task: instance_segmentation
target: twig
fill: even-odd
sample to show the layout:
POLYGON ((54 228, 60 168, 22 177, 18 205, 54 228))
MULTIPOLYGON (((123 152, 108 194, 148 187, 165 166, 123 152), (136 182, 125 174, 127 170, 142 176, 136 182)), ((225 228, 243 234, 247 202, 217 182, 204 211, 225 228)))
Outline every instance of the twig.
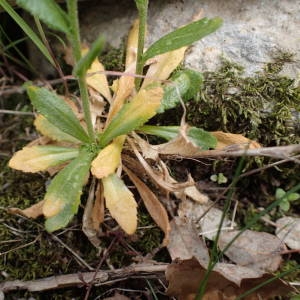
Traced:
POLYGON ((18 111, 10 110, 0 109, 0 114, 7 114, 22 115, 28 115, 32 116, 35 115, 31 112, 26 112, 18 111))
POLYGON ((98 271, 95 276, 95 272, 86 272, 79 274, 73 274, 53 276, 41 279, 36 280, 26 281, 17 280, 0 283, 0 291, 7 292, 17 290, 39 291, 43 291, 64 288, 74 286, 79 286, 83 284, 83 282, 90 282, 93 280, 94 285, 104 284, 108 281, 112 280, 117 279, 125 280, 134 275, 151 275, 165 272, 168 264, 139 264, 135 265, 132 265, 126 268, 106 271, 98 271))

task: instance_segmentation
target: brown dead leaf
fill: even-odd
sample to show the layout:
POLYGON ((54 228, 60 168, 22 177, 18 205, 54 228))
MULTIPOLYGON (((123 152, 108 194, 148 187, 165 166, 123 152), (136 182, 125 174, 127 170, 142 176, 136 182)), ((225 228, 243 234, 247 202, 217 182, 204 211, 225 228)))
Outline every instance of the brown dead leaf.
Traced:
POLYGON ((112 297, 105 298, 102 300, 129 300, 131 299, 127 297, 116 292, 114 296, 112 297))
MULTIPOLYGON (((282 260, 280 253, 286 249, 284 245, 281 240, 274 235, 264 232, 259 232, 248 230, 243 232, 225 252, 225 255, 231 259, 234 262, 241 266, 245 266, 252 269, 257 269, 262 270, 268 272, 275 272, 279 267, 282 260)), ((218 245, 222 251, 226 246, 240 231, 231 231, 229 232, 222 232, 219 239, 218 245)))
POLYGON ((210 132, 218 141, 217 145, 215 149, 218 150, 228 149, 229 146, 231 150, 236 150, 251 149, 260 148, 261 146, 260 144, 243 136, 244 135, 238 134, 227 133, 220 131, 216 131, 214 132, 210 132))
POLYGON ((127 168, 123 166, 124 169, 127 174, 136 187, 149 213, 157 225, 161 228, 165 235, 162 245, 165 246, 168 244, 169 240, 170 225, 167 213, 164 207, 153 192, 131 171, 127 168))
POLYGON ((21 210, 23 209, 15 208, 8 208, 8 212, 14 214, 19 214, 24 216, 28 218, 32 218, 35 219, 40 216, 43 215, 42 209, 44 204, 44 200, 41 201, 35 204, 28 208, 21 210))
POLYGON ((209 255, 208 250, 203 240, 199 238, 198 233, 194 225, 189 219, 176 217, 171 221, 170 241, 167 247, 169 252, 172 260, 180 258, 181 260, 190 259, 194 257, 197 259, 201 266, 207 267, 209 260, 209 255))
POLYGON ((295 217, 286 217, 286 216, 277 220, 276 223, 277 227, 276 228, 276 236, 290 248, 293 249, 300 249, 300 219, 295 217))
MULTIPOLYGON (((234 299, 238 296, 271 278, 275 278, 270 274, 264 274, 260 271, 250 269, 230 264, 217 264, 215 270, 211 272, 207 283, 205 295, 203 299, 234 299), (226 277, 234 278, 236 280, 232 281, 226 277), (240 284, 236 284, 237 280, 240 284)), ((199 263, 196 258, 194 258, 187 260, 178 260, 169 265, 166 271, 166 277, 169 282, 167 293, 170 296, 174 296, 184 300, 196 295, 201 282, 204 278, 205 270, 199 263)), ((275 296, 286 295, 293 290, 290 286, 280 279, 274 279, 274 281, 260 288, 256 291, 243 299, 251 300, 270 299, 275 296)))
POLYGON ((104 200, 103 191, 99 182, 98 184, 95 195, 95 200, 94 205, 92 211, 92 220, 93 228, 98 231, 101 224, 103 223, 104 219, 104 200))
MULTIPOLYGON (((222 210, 212 206, 213 201, 208 201, 207 203, 200 205, 196 202, 187 199, 182 201, 179 206, 178 215, 183 218, 187 218, 194 221, 199 228, 199 234, 211 240, 215 238, 222 216, 222 210)), ((225 230, 232 230, 236 225, 235 223, 230 221, 227 216, 225 217, 222 228, 222 232, 225 232, 225 230)))

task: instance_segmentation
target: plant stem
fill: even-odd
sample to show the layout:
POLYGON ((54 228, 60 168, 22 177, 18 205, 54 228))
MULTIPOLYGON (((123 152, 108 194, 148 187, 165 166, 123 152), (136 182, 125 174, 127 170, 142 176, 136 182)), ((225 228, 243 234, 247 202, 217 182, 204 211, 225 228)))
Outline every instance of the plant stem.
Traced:
MULTIPOLYGON (((67 0, 67 4, 70 23, 71 33, 69 39, 71 42, 72 50, 75 62, 75 64, 80 60, 81 56, 81 51, 80 32, 78 18, 78 11, 77 0, 67 0)), ((88 134, 91 140, 91 141, 95 141, 95 135, 92 122, 91 117, 88 92, 86 81, 86 72, 77 76, 82 103, 84 116, 85 121, 87 125, 88 134)))
MULTIPOLYGON (((138 9, 139 15, 139 25, 138 42, 137 57, 136 74, 138 75, 142 75, 144 62, 143 57, 144 45, 147 19, 148 7, 148 0, 137 0, 136 3, 138 9)), ((141 78, 136 78, 135 80, 135 84, 136 90, 138 90, 140 86, 141 82, 141 78)))

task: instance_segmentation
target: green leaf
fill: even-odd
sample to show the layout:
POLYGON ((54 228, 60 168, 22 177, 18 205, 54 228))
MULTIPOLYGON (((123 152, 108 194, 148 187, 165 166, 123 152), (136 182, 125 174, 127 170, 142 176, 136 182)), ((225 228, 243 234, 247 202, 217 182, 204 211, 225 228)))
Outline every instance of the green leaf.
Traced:
POLYGON ((281 188, 277 188, 275 194, 275 198, 278 199, 284 199, 285 197, 286 192, 282 189, 281 188))
POLYGON ((104 44, 104 38, 103 36, 99 36, 93 43, 90 49, 86 55, 79 60, 75 67, 73 71, 73 73, 75 76, 79 76, 85 74, 90 67, 93 62, 101 52, 103 48, 104 44))
POLYGON ((172 83, 165 86, 164 89, 164 96, 160 107, 157 113, 161 113, 168 109, 176 107, 181 101, 181 99, 185 101, 189 100, 195 96, 202 86, 203 78, 202 73, 192 70, 187 70, 182 71, 178 72, 171 77, 172 83))
POLYGON ((68 19, 68 16, 60 7, 54 0, 17 0, 17 4, 24 9, 31 13, 31 14, 36 16, 52 29, 57 30, 69 34, 70 31, 68 19))
POLYGON ((43 212, 47 218, 45 225, 47 231, 51 232, 65 227, 77 212, 80 201, 80 196, 82 192, 82 189, 86 181, 94 154, 85 150, 82 150, 77 158, 73 160, 70 164, 58 173, 52 181, 48 188, 45 198, 45 203, 43 208, 43 212))
POLYGON ((288 200, 287 199, 283 199, 285 200, 281 201, 279 205, 282 210, 286 212, 290 209, 290 204, 288 200))
POLYGON ((287 196, 288 201, 295 201, 299 199, 300 198, 300 194, 298 193, 292 193, 287 196))
POLYGON ((69 106, 65 103, 63 99, 59 97, 56 93, 52 92, 45 88, 41 88, 31 85, 26 85, 27 92, 32 103, 35 108, 51 123, 62 131, 74 137, 83 142, 88 143, 90 140, 87 134, 81 125, 79 121, 69 106))
MULTIPOLYGON (((217 140, 213 135, 206 131, 200 128, 194 127, 190 127, 187 133, 188 138, 196 145, 201 148, 201 149, 206 150, 213 148, 215 148, 217 144, 217 140)), ((159 136, 168 140, 174 139, 179 133, 180 127, 178 126, 157 126, 145 125, 141 127, 139 127, 139 131, 141 131, 144 133, 159 136)))
POLYGON ((211 33, 215 31, 221 26, 223 22, 221 18, 217 17, 212 19, 204 18, 198 21, 196 21, 178 29, 164 36, 150 46, 143 56, 143 60, 144 62, 150 58, 160 54, 180 48, 184 46, 187 46, 211 33))
POLYGON ((0 0, 0 4, 4 9, 12 18, 21 28, 25 33, 32 41, 42 53, 49 62, 54 66, 55 66, 54 60, 52 58, 48 50, 45 46, 41 40, 37 35, 23 19, 23 18, 19 16, 13 8, 9 4, 6 0, 0 0))

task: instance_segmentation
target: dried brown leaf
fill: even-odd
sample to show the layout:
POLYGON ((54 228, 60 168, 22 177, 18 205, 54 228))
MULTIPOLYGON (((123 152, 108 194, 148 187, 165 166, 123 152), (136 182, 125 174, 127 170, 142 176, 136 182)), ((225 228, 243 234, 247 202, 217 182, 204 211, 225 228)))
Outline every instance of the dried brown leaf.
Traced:
POLYGON ((24 216, 28 218, 32 218, 35 219, 40 216, 43 215, 42 209, 44 204, 44 200, 41 201, 33 205, 28 208, 21 210, 23 209, 15 208, 8 208, 8 212, 14 214, 19 214, 24 216))
POLYGON ((276 236, 290 248, 293 249, 300 249, 300 219, 295 217, 282 217, 276 221, 276 236))
POLYGON ((124 167, 124 169, 128 175, 131 181, 133 182, 137 189, 149 213, 157 225, 161 228, 165 235, 162 245, 165 246, 168 244, 169 240, 170 225, 167 213, 164 207, 160 202, 154 193, 131 171, 128 168, 124 167))
MULTIPOLYGON (((238 237, 225 253, 231 260, 239 265, 248 267, 249 268, 262 270, 268 272, 275 272, 279 267, 282 260, 280 253, 285 250, 286 250, 284 244, 274 235, 264 232, 257 232, 249 230, 246 230, 238 237)), ((240 231, 231 231, 229 232, 222 232, 219 239, 218 244, 222 251, 226 246, 240 231)))
MULTIPOLYGON (((293 290, 290 286, 283 281, 275 278, 270 274, 264 274, 263 272, 242 267, 230 264, 217 264, 215 269, 211 273, 209 277, 204 298, 202 299, 234 299, 238 296, 262 283, 271 278, 275 280, 267 285, 260 288, 259 289, 243 299, 249 300, 270 299, 275 296, 286 295, 293 290)), ((196 258, 193 258, 188 260, 178 260, 169 265, 166 271, 166 277, 169 283, 167 294, 171 296, 175 296, 179 299, 190 299, 187 297, 195 296, 197 292, 201 282, 204 278, 205 270, 199 263, 196 258)))
POLYGON ((215 149, 220 150, 228 147, 232 150, 253 149, 262 147, 260 145, 260 144, 243 136, 244 135, 238 134, 227 133, 220 131, 211 132, 211 134, 216 137, 218 141, 217 145, 215 149))
POLYGON ((209 260, 209 255, 208 250, 203 240, 199 238, 198 233, 194 225, 189 219, 176 217, 171 221, 170 241, 167 247, 169 252, 172 260, 180 258, 181 260, 190 259, 194 257, 197 259, 201 266, 207 267, 209 260))

